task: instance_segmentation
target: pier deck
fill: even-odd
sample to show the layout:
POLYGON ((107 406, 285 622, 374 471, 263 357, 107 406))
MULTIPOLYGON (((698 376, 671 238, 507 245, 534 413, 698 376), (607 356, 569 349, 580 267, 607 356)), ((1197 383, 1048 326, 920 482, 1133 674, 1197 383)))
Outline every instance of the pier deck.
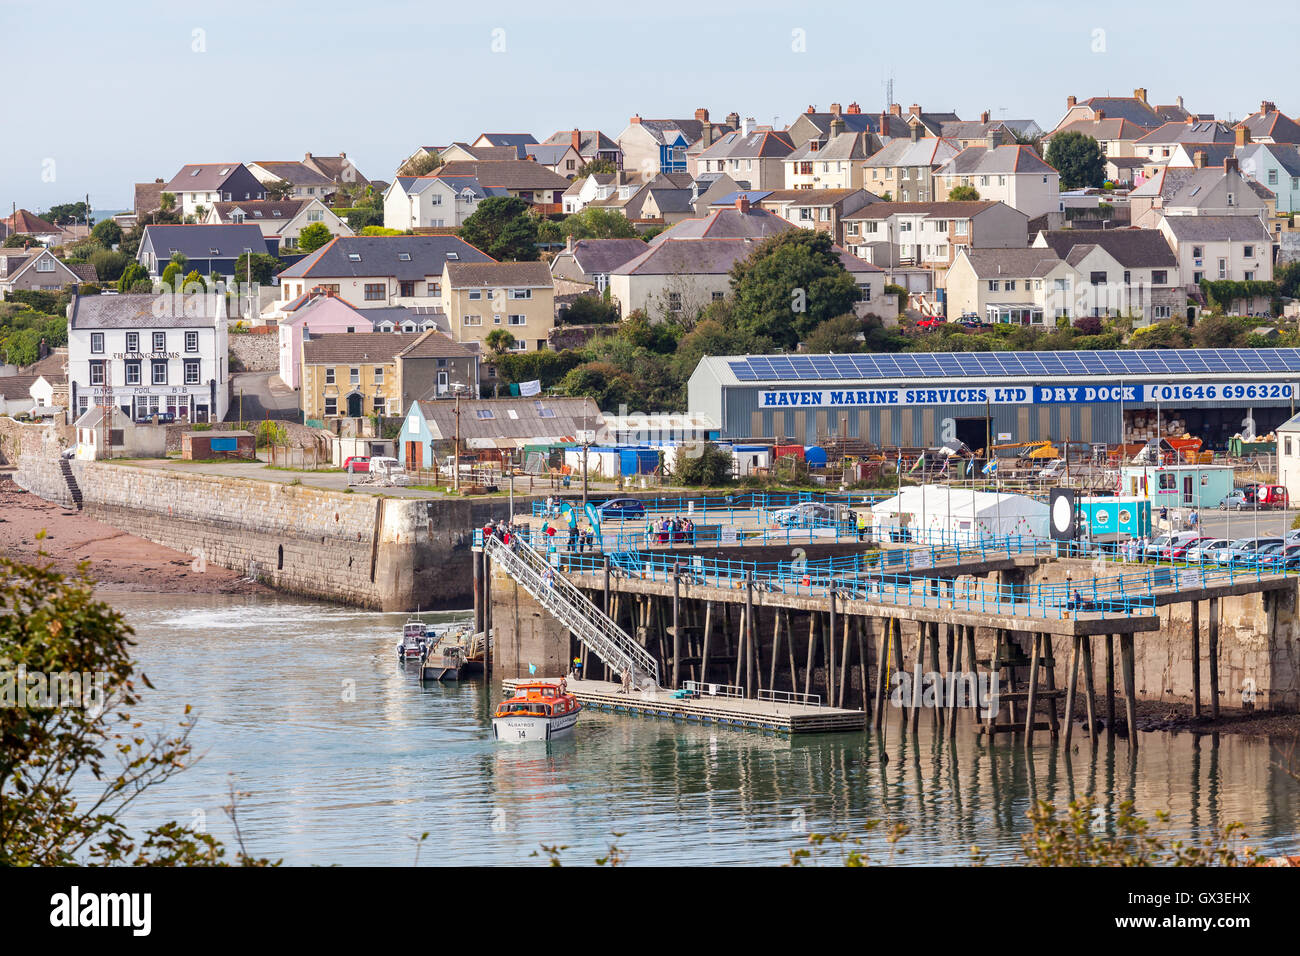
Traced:
MULTIPOLYGON (((570 680, 567 687, 585 706, 616 713, 642 717, 672 719, 704 724, 714 724, 735 729, 750 729, 789 734, 860 732, 866 728, 866 715, 863 711, 791 702, 702 695, 692 699, 676 699, 669 690, 624 693, 618 683, 595 680, 570 680)), ((502 681, 503 690, 509 695, 524 678, 507 678, 502 681)))

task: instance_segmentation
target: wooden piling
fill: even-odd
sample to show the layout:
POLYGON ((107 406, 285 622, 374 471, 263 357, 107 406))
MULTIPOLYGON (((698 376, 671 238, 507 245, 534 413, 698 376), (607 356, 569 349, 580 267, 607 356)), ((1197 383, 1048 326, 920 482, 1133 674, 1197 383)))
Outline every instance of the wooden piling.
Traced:
POLYGON ((708 682, 708 662, 713 621, 713 601, 706 602, 701 667, 701 681, 708 682))
POLYGON ((672 611, 672 627, 673 631, 672 642, 672 686, 675 690, 680 687, 680 663, 682 656, 682 649, 680 615, 680 575, 674 571, 673 578, 672 611))
POLYGON ((1043 635, 1035 631, 1031 636, 1032 643, 1025 725, 1026 745, 1032 745, 1034 737, 1036 714, 1038 675, 1043 635))
POLYGON ((1065 712, 1064 746, 1068 752, 1072 734, 1075 697, 1077 689, 1078 667, 1082 638, 1076 635, 1072 639, 1072 647, 1068 672, 1065 712))
POLYGON ((1136 714, 1134 658, 1134 635, 1130 633, 1121 635, 1120 641, 1121 651, 1121 668, 1124 691, 1126 716, 1130 747, 1136 751, 1138 744, 1138 731, 1136 721, 1136 714))
POLYGON ((1198 720, 1201 716, 1201 684, 1199 638, 1200 633, 1199 610, 1199 601, 1193 600, 1190 605, 1191 655, 1193 698, 1193 717, 1198 720))
POLYGON ((1082 662, 1085 686, 1086 718, 1088 722, 1088 736, 1091 741, 1096 742, 1095 684, 1091 643, 1091 636, 1087 635, 1082 637, 1082 662))
POLYGON ((1115 717, 1115 668, 1114 651, 1115 635, 1109 633, 1106 637, 1106 671, 1105 682, 1107 702, 1107 733, 1109 737, 1114 737, 1115 717))
POLYGON ((1208 657, 1211 701, 1210 706, 1211 718, 1217 720, 1219 716, 1219 679, 1218 656, 1219 634, 1219 599, 1216 597, 1209 600, 1209 628, 1207 653, 1208 657))

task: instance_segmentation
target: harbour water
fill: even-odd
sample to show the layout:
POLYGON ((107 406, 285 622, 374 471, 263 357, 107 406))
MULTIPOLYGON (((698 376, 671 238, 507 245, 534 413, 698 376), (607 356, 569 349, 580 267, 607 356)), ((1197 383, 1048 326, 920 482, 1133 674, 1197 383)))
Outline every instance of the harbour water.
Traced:
POLYGON ((1300 783, 1278 766, 1287 756, 1265 738, 1144 734, 1135 760, 1123 739, 1093 748, 1076 734, 1069 756, 1042 739, 1031 751, 1018 740, 1002 739, 992 753, 967 725, 952 739, 933 730, 928 712, 906 734, 892 721, 883 744, 891 759, 881 762, 882 739, 874 733, 795 739, 587 712, 570 738, 549 744, 505 745, 491 741, 489 696, 481 681, 421 686, 415 670, 397 664, 394 647, 405 618, 280 598, 180 595, 106 594, 136 630, 140 665, 155 686, 136 711, 150 729, 176 723, 189 703, 199 716, 193 739, 203 757, 193 768, 146 794, 127 817, 134 828, 174 819, 233 841, 225 813, 231 785, 239 794, 239 824, 249 852, 295 864, 529 864, 542 844, 567 846, 560 857, 568 865, 590 864, 615 842, 631 864, 780 864, 814 832, 859 834, 877 862, 891 858, 883 837, 865 834, 867 820, 909 824, 912 832, 894 847, 893 862, 919 864, 965 863, 974 844, 995 863, 1015 861, 1033 798, 1061 803, 1091 793, 1099 803, 1098 826, 1105 826, 1122 800, 1134 800, 1141 814, 1170 813, 1169 830, 1183 836, 1240 820, 1254 845, 1276 852, 1300 852, 1300 783))

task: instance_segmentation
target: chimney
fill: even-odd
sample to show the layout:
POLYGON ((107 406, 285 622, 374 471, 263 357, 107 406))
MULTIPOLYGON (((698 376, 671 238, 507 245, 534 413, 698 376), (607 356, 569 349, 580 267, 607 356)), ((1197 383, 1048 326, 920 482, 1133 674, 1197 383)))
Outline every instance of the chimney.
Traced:
POLYGON ((846 125, 844 121, 839 115, 835 115, 830 124, 830 139, 844 133, 846 125))
POLYGON ((312 156, 311 152, 306 152, 304 161, 309 161, 311 160, 312 156))
POLYGON ((573 251, 573 236, 571 232, 566 238, 565 252, 571 254, 573 251))
POLYGON ((741 124, 741 131, 743 135, 748 135, 751 125, 754 122, 752 117, 746 117, 741 124))
POLYGON ((1235 128, 1235 145, 1239 147, 1248 145, 1251 141, 1250 133, 1248 128, 1244 126, 1239 126, 1235 128))
POLYGON ((637 114, 630 118, 629 123, 639 125, 641 121, 641 117, 637 114))
POLYGON ((695 120, 702 123, 709 121, 709 113, 707 109, 703 108, 697 108, 694 114, 695 120))
POLYGON ((1004 144, 1004 128, 1000 126, 990 132, 989 137, 989 144, 990 148, 996 149, 1004 144))
POLYGON ((1099 109, 1095 111, 1094 119, 1098 121, 1104 120, 1106 117, 1105 110, 1099 109))
POLYGON ((807 108, 806 113, 811 114, 815 114, 816 110, 814 105, 810 104, 807 108))
POLYGON ((900 117, 902 116, 902 111, 901 104, 891 103, 889 108, 892 115, 900 117))
POLYGON ((747 213, 750 209, 750 203, 746 195, 742 193, 742 194, 738 196, 735 202, 735 208, 742 213, 747 213))
POLYGON ((918 104, 913 104, 909 109, 909 115, 915 116, 919 116, 921 113, 921 108, 918 104))
POLYGON ((839 117, 842 113, 842 106, 838 103, 832 103, 830 106, 830 112, 832 116, 839 117))
POLYGON ((1263 101, 1260 108, 1260 112, 1266 114, 1276 112, 1276 105, 1271 101, 1263 101))
POLYGON ((573 129, 571 135, 571 144, 574 150, 576 151, 580 149, 581 141, 581 131, 577 129, 573 129))
POLYGON ((990 121, 990 113, 987 109, 980 114, 980 122, 983 124, 988 124, 990 121))
POLYGON ((1194 115, 1189 115, 1185 121, 1187 125, 1194 125, 1198 122, 1198 118, 1194 115))
POLYGON ((1184 109, 1184 104, 1183 97, 1180 95, 1176 97, 1176 103, 1179 109, 1182 110, 1184 109))
POLYGON ((1134 90, 1134 98, 1135 98, 1145 104, 1147 101, 1147 92, 1146 88, 1138 88, 1134 90))
POLYGON ((726 125, 733 129, 739 128, 740 119, 739 114, 733 111, 726 116, 726 125))
POLYGON ((858 103, 855 101, 848 106, 846 113, 852 115, 857 115, 861 114, 861 109, 858 103))
POLYGON ((910 131, 910 138, 913 143, 919 142, 922 137, 921 123, 911 124, 910 131))
POLYGON ((1207 156, 1206 152, 1202 150, 1199 150, 1194 153, 1193 159, 1195 168, 1205 168, 1207 165, 1207 156))
POLYGON ((1074 108, 1077 104, 1077 99, 1075 95, 1071 95, 1067 97, 1067 109, 1074 108))
POLYGON ((1239 175, 1238 162, 1236 156, 1232 156, 1225 158, 1224 163, 1225 174, 1235 174, 1239 175))

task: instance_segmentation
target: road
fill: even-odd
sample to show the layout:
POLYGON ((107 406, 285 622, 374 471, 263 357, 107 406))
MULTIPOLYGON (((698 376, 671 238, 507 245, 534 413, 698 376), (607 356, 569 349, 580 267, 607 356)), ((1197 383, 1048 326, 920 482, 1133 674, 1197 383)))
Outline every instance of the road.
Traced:
POLYGON ((269 418, 277 420, 301 422, 296 392, 281 380, 276 372, 239 372, 231 376, 229 407, 225 418, 227 422, 242 420, 247 421, 260 421, 269 418))

